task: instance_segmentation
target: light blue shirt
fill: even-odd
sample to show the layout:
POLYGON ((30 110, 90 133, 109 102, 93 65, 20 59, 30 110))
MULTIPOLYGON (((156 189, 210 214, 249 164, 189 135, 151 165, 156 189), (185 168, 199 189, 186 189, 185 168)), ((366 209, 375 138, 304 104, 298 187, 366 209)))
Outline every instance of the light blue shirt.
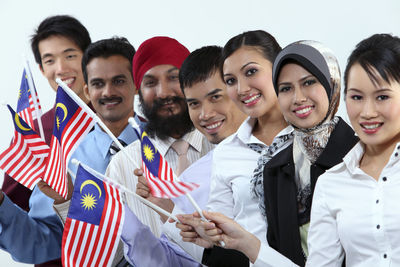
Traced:
MULTIPOLYGON (((36 187, 35 187, 30 198, 29 203, 30 209, 29 213, 22 210, 16 205, 4 194, 4 200, 0 207, 0 248, 10 253, 13 259, 20 262, 35 264, 41 263, 61 257, 61 244, 63 229, 63 225, 53 209, 53 204, 54 200, 46 196, 36 187)), ((109 148, 112 142, 111 138, 96 125, 94 130, 87 135, 70 158, 75 158, 99 172, 104 174, 110 159, 109 148)), ((122 140, 128 144, 138 139, 132 127, 128 124, 118 138, 122 140)), ((75 174, 77 169, 73 163, 68 166, 75 174)))
MULTIPOLYGON (((197 267, 201 265, 185 252, 180 247, 173 243, 164 235, 159 238, 155 237, 147 226, 141 223, 132 211, 126 206, 124 226, 121 237, 125 245, 125 256, 129 262, 135 266, 152 266, 175 267, 197 267)), ((211 151, 192 164, 183 172, 179 178, 183 181, 196 183, 201 186, 190 193, 202 210, 205 209, 208 199, 210 188, 210 183, 212 159, 213 151, 211 151)), ((189 201, 186 196, 182 196, 171 200, 185 213, 193 213, 195 210, 193 206, 189 201)))
MULTIPOLYGON (((98 172, 104 174, 111 159, 111 155, 109 149, 113 141, 100 127, 100 126, 96 124, 93 131, 90 132, 84 139, 72 155, 70 159, 74 158, 87 165, 98 172)), ((127 145, 138 139, 133 128, 128 124, 126 127, 118 137, 118 139, 123 140, 127 145)), ((77 171, 77 167, 75 164, 69 163, 68 167, 75 175, 77 171)))

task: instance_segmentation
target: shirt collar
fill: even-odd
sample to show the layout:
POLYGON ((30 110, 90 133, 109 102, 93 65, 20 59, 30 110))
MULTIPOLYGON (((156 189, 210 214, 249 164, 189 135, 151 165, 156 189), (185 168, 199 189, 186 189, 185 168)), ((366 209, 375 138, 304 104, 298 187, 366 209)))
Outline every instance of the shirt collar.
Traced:
MULTIPOLYGON (((262 142, 252 134, 253 128, 258 118, 254 118, 248 117, 241 125, 238 129, 236 133, 237 138, 243 142, 243 143, 248 144, 253 143, 266 145, 262 142)), ((293 132, 294 128, 290 125, 280 131, 275 137, 274 139, 281 136, 289 134, 293 132)))
MULTIPOLYGON (((199 152, 201 152, 202 148, 202 143, 203 137, 201 133, 196 129, 184 135, 181 139, 182 139, 189 143, 189 145, 199 152)), ((159 139, 158 137, 153 137, 155 138, 150 138, 151 141, 157 149, 164 157, 166 153, 167 153, 171 146, 177 139, 170 137, 164 140, 159 139)))
MULTIPOLYGON (((343 159, 343 161, 346 167, 351 174, 354 174, 351 176, 355 179, 357 174, 363 174, 363 173, 359 167, 359 164, 362 157, 364 153, 364 145, 360 140, 348 153, 343 159)), ((384 168, 392 166, 393 164, 397 164, 399 163, 400 155, 400 142, 398 143, 397 143, 395 148, 391 155, 389 160, 385 167, 384 168)))
MULTIPOLYGON (((100 151, 103 158, 106 159, 107 155, 108 155, 110 146, 113 142, 110 136, 102 130, 102 128, 97 124, 96 123, 93 132, 96 144, 98 147, 100 151)), ((135 133, 133 128, 128 124, 117 138, 123 141, 127 144, 131 144, 134 140, 138 139, 136 134, 135 133)))

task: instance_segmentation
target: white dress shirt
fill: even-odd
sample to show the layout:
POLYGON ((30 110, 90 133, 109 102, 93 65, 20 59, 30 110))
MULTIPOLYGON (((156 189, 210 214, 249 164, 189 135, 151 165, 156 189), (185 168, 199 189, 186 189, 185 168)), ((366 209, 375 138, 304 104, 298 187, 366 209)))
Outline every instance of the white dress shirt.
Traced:
MULTIPOLYGON (((132 143, 116 154, 112 159, 106 171, 106 175, 135 192, 137 183, 137 178, 134 174, 134 170, 137 168, 141 168, 141 145, 139 140, 132 143), (127 152, 136 163, 132 163, 126 155, 127 152)), ((161 233, 161 221, 158 214, 150 208, 145 205, 132 195, 123 193, 123 197, 125 201, 142 223, 148 226, 156 237, 160 237, 161 233)), ((214 147, 197 129, 183 136, 183 139, 190 144, 187 155, 189 162, 192 163, 210 151, 214 147)), ((166 159, 172 169, 175 170, 178 162, 178 155, 171 147, 172 143, 177 139, 171 138, 164 140, 150 138, 151 141, 158 150, 161 155, 166 159)))
MULTIPOLYGON (((259 209, 258 203, 258 199, 252 196, 250 183, 253 172, 257 166, 257 161, 261 154, 248 147, 248 144, 254 143, 264 145, 267 149, 266 145, 252 134, 253 129, 256 119, 252 118, 248 118, 242 124, 236 133, 222 141, 214 150, 209 200, 207 206, 208 211, 220 212, 229 217, 232 218, 248 231, 255 235, 261 240, 266 242, 266 223, 259 209)), ((292 127, 288 126, 279 133, 275 138, 288 134, 293 131, 292 127)), ((276 151, 275 154, 279 152, 291 143, 291 139, 287 144, 276 151)))
POLYGON ((359 163, 364 153, 363 145, 359 142, 345 157, 343 163, 337 165, 318 178, 316 186, 312 206, 310 227, 308 237, 308 245, 310 254, 306 266, 341 266, 344 256, 346 256, 346 267, 365 266, 400 266, 400 211, 399 207, 400 199, 400 142, 395 149, 377 181, 359 168, 359 163))

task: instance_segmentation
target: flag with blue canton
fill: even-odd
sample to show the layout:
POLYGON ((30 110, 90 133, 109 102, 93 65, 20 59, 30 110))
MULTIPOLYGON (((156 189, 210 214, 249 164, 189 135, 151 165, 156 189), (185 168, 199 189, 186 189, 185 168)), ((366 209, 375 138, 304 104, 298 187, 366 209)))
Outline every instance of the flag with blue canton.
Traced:
POLYGON ((150 189, 151 194, 156 197, 163 198, 172 198, 180 196, 185 194, 199 187, 199 185, 194 183, 178 181, 171 167, 170 168, 168 163, 155 147, 149 138, 146 132, 142 130, 141 139, 141 149, 142 167, 150 189))
POLYGON ((107 183, 102 181, 96 177, 98 174, 93 170, 86 169, 80 165, 77 172, 71 203, 64 229, 62 241, 62 260, 63 266, 110 266, 113 260, 118 244, 122 230, 124 215, 124 208, 119 190, 107 183))
POLYGON ((94 124, 93 118, 83 109, 60 87, 58 87, 57 92, 55 110, 55 119, 53 129, 53 133, 50 146, 51 150, 48 162, 43 180, 53 188, 58 193, 65 198, 67 197, 67 165, 72 154, 81 141, 92 128, 94 124))
POLYGON ((41 116, 41 108, 36 90, 32 80, 33 88, 29 87, 28 79, 25 68, 24 69, 18 94, 17 110, 16 110, 18 114, 23 120, 27 122, 32 129, 36 130, 34 126, 33 120, 38 118, 37 114, 39 113, 41 116), (35 94, 38 110, 35 109, 34 101, 34 97, 32 97, 32 92, 35 94))
POLYGON ((29 125, 8 105, 7 105, 11 113, 15 129, 14 136, 11 146, 0 155, 0 168, 2 169, 10 176, 20 183, 29 188, 32 189, 43 176, 50 149, 49 147, 29 125))

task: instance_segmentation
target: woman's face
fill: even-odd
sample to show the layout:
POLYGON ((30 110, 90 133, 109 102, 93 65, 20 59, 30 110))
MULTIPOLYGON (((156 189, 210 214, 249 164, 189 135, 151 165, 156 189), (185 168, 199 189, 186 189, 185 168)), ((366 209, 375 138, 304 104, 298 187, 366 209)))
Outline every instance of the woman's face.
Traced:
POLYGON ((278 101, 282 112, 286 120, 291 124, 299 128, 305 129, 314 127, 324 119, 329 109, 329 100, 325 89, 316 77, 314 76, 300 65, 292 63, 288 63, 282 67, 279 74, 277 83, 278 87, 278 101))
POLYGON ((224 61, 223 70, 224 76, 224 80, 227 86, 228 95, 241 110, 250 117, 257 118, 266 114, 273 110, 279 110, 277 99, 272 82, 272 63, 263 57, 262 53, 253 47, 243 46, 236 51, 224 61))
MULTIPOLYGON (((365 70, 357 63, 350 68, 347 83, 346 106, 349 118, 354 129, 362 142, 368 146, 389 146, 394 145, 400 141, 400 84, 394 80, 390 84, 381 79, 379 81, 379 85, 372 82, 365 70)), ((375 74, 380 77, 378 73, 375 74)))

